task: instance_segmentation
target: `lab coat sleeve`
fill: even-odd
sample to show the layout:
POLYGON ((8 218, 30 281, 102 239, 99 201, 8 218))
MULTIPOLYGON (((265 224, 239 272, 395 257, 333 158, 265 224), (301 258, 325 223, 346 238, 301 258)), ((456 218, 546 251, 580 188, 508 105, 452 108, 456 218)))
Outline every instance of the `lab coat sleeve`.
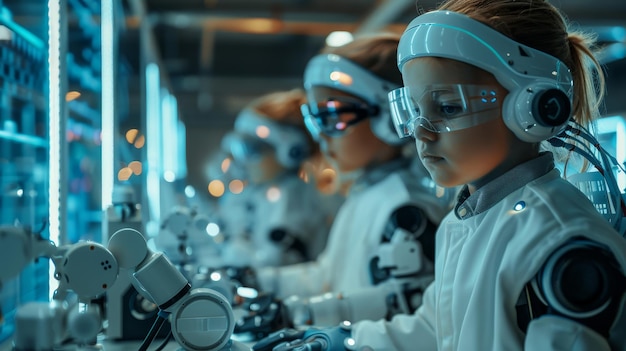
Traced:
POLYGON ((257 271, 257 277, 258 283, 262 291, 273 292, 278 298, 285 298, 294 295, 305 297, 327 292, 329 288, 325 283, 323 264, 321 256, 317 261, 313 261, 279 267, 268 267, 262 268, 257 271))
POLYGON ((367 347, 377 351, 433 351, 437 350, 434 313, 434 284, 432 284, 425 290, 423 303, 414 314, 408 315, 397 315, 390 321, 383 320, 373 321, 361 321, 354 324, 352 331, 352 335, 356 342, 357 349, 367 349, 367 347))
POLYGON ((557 316, 551 315, 546 315, 532 321, 529 325, 525 340, 524 350, 531 351, 537 350, 556 351, 564 350, 571 351, 610 351, 611 349, 607 340, 593 330, 571 320, 557 316))

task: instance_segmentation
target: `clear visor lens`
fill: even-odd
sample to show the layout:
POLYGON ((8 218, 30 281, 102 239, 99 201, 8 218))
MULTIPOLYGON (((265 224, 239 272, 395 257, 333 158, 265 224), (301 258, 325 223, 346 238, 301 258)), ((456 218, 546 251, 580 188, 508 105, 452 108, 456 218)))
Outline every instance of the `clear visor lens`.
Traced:
POLYGON ((500 117, 500 111, 501 103, 506 93, 494 86, 453 84, 449 85, 434 85, 418 88, 404 87, 393 90, 388 95, 392 117, 396 131, 401 138, 405 137, 414 136, 418 127, 437 133, 442 133, 455 131, 473 127, 494 119, 500 117))
POLYGON ((344 97, 320 102, 313 105, 306 104, 301 106, 301 111, 305 120, 305 125, 314 138, 319 138, 320 133, 333 137, 342 135, 348 127, 354 125, 376 113, 377 109, 357 100, 344 97))

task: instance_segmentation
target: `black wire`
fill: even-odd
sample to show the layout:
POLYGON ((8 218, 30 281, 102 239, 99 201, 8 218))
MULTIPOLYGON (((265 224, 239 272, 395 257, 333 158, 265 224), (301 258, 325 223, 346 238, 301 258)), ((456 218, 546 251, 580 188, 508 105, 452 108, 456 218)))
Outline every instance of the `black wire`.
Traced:
POLYGON ((162 314, 162 311, 160 311, 157 316, 149 332, 144 339, 140 347, 139 346, 139 351, 146 351, 152 342, 156 337, 164 323, 167 319, 167 314, 162 314))
POLYGON ((159 351, 163 350, 172 338, 173 334, 172 334, 171 330, 170 330, 165 338, 161 343, 154 351, 159 351))

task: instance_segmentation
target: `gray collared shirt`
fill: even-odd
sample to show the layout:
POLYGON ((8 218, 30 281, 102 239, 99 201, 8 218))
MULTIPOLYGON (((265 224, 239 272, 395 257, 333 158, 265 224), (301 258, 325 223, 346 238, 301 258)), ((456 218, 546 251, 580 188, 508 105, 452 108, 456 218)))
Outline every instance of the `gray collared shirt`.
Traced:
POLYGON ((511 193, 533 180, 545 175, 555 167, 552 153, 548 152, 542 152, 538 157, 517 166, 478 189, 472 194, 469 193, 469 189, 467 185, 463 187, 458 196, 457 203, 454 209, 454 213, 458 219, 466 219, 483 212, 487 210, 511 193))

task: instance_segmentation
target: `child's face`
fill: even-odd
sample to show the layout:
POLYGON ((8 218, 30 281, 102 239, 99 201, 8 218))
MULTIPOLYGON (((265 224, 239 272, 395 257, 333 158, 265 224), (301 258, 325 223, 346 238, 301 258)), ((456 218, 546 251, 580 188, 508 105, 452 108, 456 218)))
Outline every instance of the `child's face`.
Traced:
MULTIPOLYGON (((482 124, 465 129, 449 132, 437 133, 418 127, 415 133, 417 151, 422 162, 433 178, 439 185, 449 187, 472 183, 482 178, 506 160, 510 151, 514 136, 508 129, 501 118, 496 118, 482 124)), ((461 84, 492 85, 506 91, 495 79, 492 75, 470 65, 460 62, 451 60, 434 58, 418 58, 405 63, 402 74, 405 85, 412 91, 423 91, 426 86, 441 84, 461 84)), ((501 115, 501 104, 503 99, 500 99, 500 111, 501 115)))
MULTIPOLYGON (((339 171, 346 172, 353 171, 364 167, 377 160, 380 148, 385 148, 385 144, 376 137, 370 129, 370 119, 365 119, 346 128, 341 134, 331 137, 322 133, 320 137, 321 150, 338 169, 339 171)), ((309 93, 309 98, 321 103, 340 97, 349 97, 353 99, 356 98, 344 92, 333 89, 322 87, 313 87, 309 93)), ((357 116, 353 113, 347 112, 342 114, 341 120, 349 121, 357 116)))

